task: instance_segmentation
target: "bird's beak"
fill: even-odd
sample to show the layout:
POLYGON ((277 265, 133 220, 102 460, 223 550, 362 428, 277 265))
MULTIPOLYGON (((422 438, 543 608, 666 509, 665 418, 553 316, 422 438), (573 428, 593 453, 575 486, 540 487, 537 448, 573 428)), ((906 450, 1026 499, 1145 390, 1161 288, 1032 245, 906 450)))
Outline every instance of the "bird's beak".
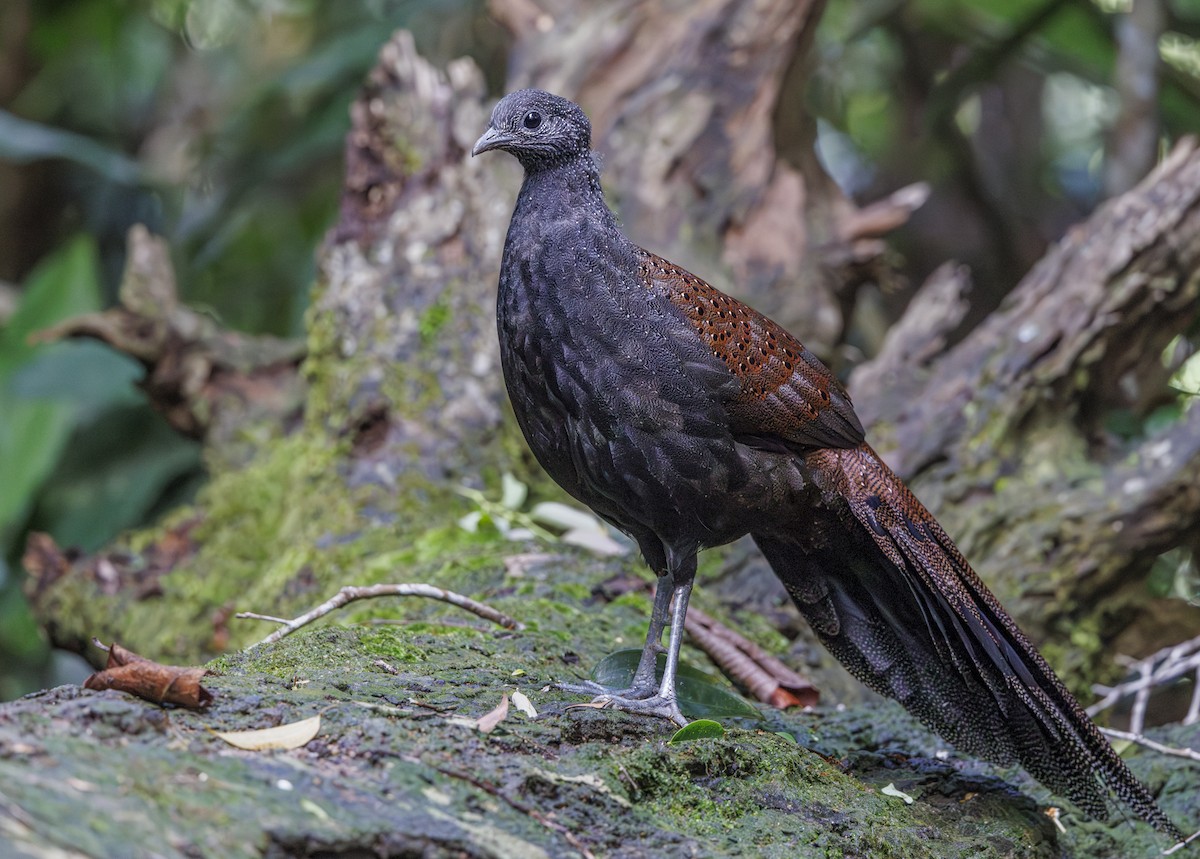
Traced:
POLYGON ((471 151, 471 156, 476 156, 487 151, 498 148, 506 142, 506 136, 495 128, 489 126, 482 136, 478 139, 471 151))

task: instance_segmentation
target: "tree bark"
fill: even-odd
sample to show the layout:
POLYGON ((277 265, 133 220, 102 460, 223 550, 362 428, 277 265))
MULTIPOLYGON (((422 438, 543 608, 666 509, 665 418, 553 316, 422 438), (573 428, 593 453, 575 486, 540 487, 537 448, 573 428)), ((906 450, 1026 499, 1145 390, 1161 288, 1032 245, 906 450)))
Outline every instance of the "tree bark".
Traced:
POLYGON ((1170 611, 1146 589, 1146 579, 1157 558, 1175 548, 1195 552, 1200 531, 1200 408, 1185 408, 1169 426, 1121 443, 1105 424, 1115 412, 1141 419, 1180 398, 1166 386, 1173 368, 1163 355, 1172 340, 1195 332, 1200 305, 1200 152, 1186 140, 1138 187, 1102 206, 1088 221, 1072 229, 1020 283, 1004 303, 960 343, 931 355, 929 332, 954 328, 961 313, 957 300, 941 301, 948 282, 936 277, 914 303, 879 356, 856 370, 849 382, 860 413, 884 456, 932 505, 967 554, 1037 639, 1071 640, 1074 646, 1055 662, 1070 672, 1092 674, 1113 657, 1109 647, 1118 637, 1139 656, 1191 636, 1200 622, 1195 611, 1170 611))

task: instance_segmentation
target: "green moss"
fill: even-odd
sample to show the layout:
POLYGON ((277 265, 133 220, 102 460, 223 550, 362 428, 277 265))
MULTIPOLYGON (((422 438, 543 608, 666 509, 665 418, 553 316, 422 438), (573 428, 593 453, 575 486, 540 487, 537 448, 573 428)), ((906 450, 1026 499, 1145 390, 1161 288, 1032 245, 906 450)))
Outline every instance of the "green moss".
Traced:
POLYGON ((676 825, 683 821, 702 820, 705 826, 717 827, 761 810, 763 791, 796 791, 815 780, 833 780, 845 778, 818 756, 771 734, 730 730, 725 737, 673 745, 657 744, 643 746, 620 758, 615 764, 632 778, 643 800, 655 802, 655 811, 673 819, 676 825))
MULTIPOLYGON (((320 282, 314 292, 314 300, 306 317, 308 352, 303 371, 309 385, 306 416, 310 428, 338 433, 363 416, 355 412, 369 405, 372 409, 382 403, 392 414, 426 420, 431 409, 442 402, 442 388, 434 367, 446 361, 438 353, 446 344, 437 335, 453 317, 449 305, 438 301, 429 305, 418 321, 419 342, 405 360, 395 360, 389 352, 386 356, 377 344, 399 344, 392 319, 380 314, 356 330, 356 345, 348 349, 342 342, 341 314, 330 312, 321 300, 324 284, 320 282), (359 397, 365 386, 377 391, 377 396, 366 398, 359 397)), ((330 277, 355 282, 354 271, 368 266, 353 248, 343 247, 340 255, 331 256, 327 264, 335 269, 330 277)), ((342 298, 346 303, 375 301, 374 295, 350 296, 342 298)), ((446 284, 446 292, 453 292, 453 284, 446 284)), ((454 350, 462 347, 452 343, 454 350)))
MULTIPOLYGON (((1029 820, 1015 814, 987 833, 959 829, 952 845, 947 838, 947 820, 938 820, 937 806, 920 801, 910 806, 851 776, 818 755, 770 732, 730 730, 724 738, 669 745, 649 742, 610 757, 610 778, 628 786, 637 812, 650 815, 656 826, 694 836, 706 844, 709 855, 744 855, 748 845, 755 845, 761 855, 932 857, 1034 855, 1048 847, 1039 835, 1026 828, 1029 820)), ((900 766, 892 776, 899 780, 907 775, 900 766)))
POLYGON ((483 634, 467 628, 461 628, 454 630, 447 628, 435 637, 419 629, 408 627, 404 629, 372 629, 361 632, 358 639, 361 647, 366 653, 379 656, 391 663, 418 663, 428 658, 429 650, 428 642, 435 638, 448 642, 452 640, 460 647, 463 641, 478 638, 483 634))
MULTIPOLYGON (((417 581, 484 596, 504 578, 503 558, 519 548, 493 532, 469 533, 455 525, 465 503, 447 489, 433 490, 416 474, 392 491, 370 486, 348 490, 338 467, 345 454, 345 445, 310 427, 287 438, 275 439, 249 466, 215 475, 201 493, 194 508, 177 512, 163 526, 130 535, 116 550, 137 557, 151 555, 170 529, 191 518, 200 518, 190 535, 199 549, 179 562, 161 581, 161 595, 139 601, 127 590, 113 598, 98 594, 95 581, 76 578, 65 582, 45 598, 82 641, 93 635, 114 639, 149 656, 177 661, 199 661, 212 655, 214 647, 243 645, 270 632, 260 622, 229 620, 229 640, 213 625, 216 615, 238 609, 285 616, 300 613, 332 595, 341 585, 417 581)), ((426 599, 364 603, 332 620, 340 623, 359 615, 424 616, 434 610, 426 599)), ((572 600, 591 586, 573 586, 572 600)))
POLYGON ((418 325, 423 344, 429 345, 434 341, 450 319, 451 311, 449 306, 441 301, 436 301, 424 310, 420 318, 418 325))
POLYGON ((566 582, 561 585, 558 590, 562 597, 568 600, 579 601, 583 601, 587 599, 591 596, 591 589, 586 583, 578 583, 566 582))
POLYGON ((356 665, 368 670, 359 637, 352 631, 330 628, 292 635, 293 640, 259 647, 214 661, 209 667, 219 672, 236 668, 238 673, 253 677, 266 675, 289 682, 348 665, 356 665))
POLYGON ((319 283, 314 289, 314 296, 305 316, 307 335, 307 356, 301 370, 308 383, 308 394, 306 413, 310 424, 337 426, 345 424, 347 404, 343 402, 344 380, 356 373, 348 359, 340 359, 338 352, 339 325, 335 315, 327 312, 320 306, 319 297, 325 286, 319 283))
POLYGON ((628 608, 645 618, 648 619, 650 612, 651 603, 649 594, 645 592, 628 592, 618 596, 609 603, 610 606, 616 606, 624 608, 628 608))
MULTIPOLYGON (((608 578, 614 567, 581 559, 554 570, 567 580, 535 579, 532 599, 497 595, 493 602, 546 630, 503 631, 427 599, 412 601, 421 620, 400 625, 308 628, 273 645, 223 657, 212 665, 223 673, 207 680, 218 699, 207 713, 172 712, 170 732, 138 726, 158 708, 120 696, 94 696, 87 709, 88 746, 71 755, 83 701, 63 702, 72 718, 44 718, 40 728, 23 722, 15 710, 0 722, 0 730, 52 752, 34 765, 0 755, 0 768, 38 821, 53 819, 46 797, 80 778, 99 784, 105 819, 129 815, 138 837, 148 837, 147 821, 183 819, 182 837, 215 855, 260 855, 263 808, 271 813, 270 831, 329 848, 394 830, 398 819, 411 831, 429 832, 427 820, 458 828, 446 834, 447 844, 493 844, 516 837, 566 856, 572 849, 521 809, 545 811, 598 855, 632 843, 650 855, 742 856, 1015 857, 1062 855, 1040 813, 995 779, 989 793, 975 783, 960 783, 953 766, 889 750, 914 747, 912 736, 930 739, 892 706, 839 713, 775 715, 778 725, 809 744, 812 724, 820 724, 826 758, 769 731, 728 729, 725 737, 668 745, 669 724, 607 711, 561 709, 566 695, 541 689, 573 673, 562 660, 571 651, 586 662, 609 650, 614 630, 644 618, 644 608, 629 601, 598 609, 578 600, 580 581, 608 578), (206 731, 262 727, 321 713, 319 740, 295 752, 229 755, 206 731), (473 725, 517 687, 529 696, 542 715, 531 720, 515 710, 488 736, 473 725), (209 774, 186 790, 157 792, 150 786, 166 772, 209 774), (892 781, 917 801, 911 806, 878 790, 892 781), (53 778, 29 778, 29 767, 54 766, 53 778), (111 784, 103 773, 127 773, 111 784), (890 751, 853 753, 864 746, 890 751)), ((512 841, 493 855, 524 855, 512 841)), ((1116 849, 1077 855, 1134 855, 1116 849)))

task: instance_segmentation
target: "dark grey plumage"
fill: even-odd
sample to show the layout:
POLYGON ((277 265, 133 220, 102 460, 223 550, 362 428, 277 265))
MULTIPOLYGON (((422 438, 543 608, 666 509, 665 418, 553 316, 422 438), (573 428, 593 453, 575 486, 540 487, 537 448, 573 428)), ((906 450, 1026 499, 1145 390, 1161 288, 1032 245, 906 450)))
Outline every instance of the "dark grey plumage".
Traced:
POLYGON ((497 311, 504 379, 519 423, 538 461, 565 490, 635 539, 659 582, 644 652, 630 689, 616 691, 583 685, 613 706, 683 721, 675 699, 675 672, 698 551, 751 534, 822 641, 860 680, 897 700, 961 749, 992 761, 1023 764, 1034 776, 1096 817, 1105 817, 1109 788, 1142 819, 1177 839, 1176 830, 929 514, 867 444, 847 393, 819 360, 779 326, 698 278, 628 241, 604 201, 585 114, 568 100, 537 90, 521 90, 502 99, 473 154, 497 148, 513 153, 526 169, 502 260, 497 311), (669 616, 670 632, 665 675, 657 682, 653 668, 669 616))

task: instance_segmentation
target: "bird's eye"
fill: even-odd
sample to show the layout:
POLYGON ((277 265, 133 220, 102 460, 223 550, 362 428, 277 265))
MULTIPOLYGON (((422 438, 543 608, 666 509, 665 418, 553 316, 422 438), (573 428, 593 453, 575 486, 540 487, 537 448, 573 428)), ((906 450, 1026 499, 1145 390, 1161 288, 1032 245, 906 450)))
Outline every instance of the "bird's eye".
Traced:
POLYGON ((542 115, 537 110, 531 110, 523 118, 522 123, 525 129, 534 130, 538 128, 542 122, 542 115))

